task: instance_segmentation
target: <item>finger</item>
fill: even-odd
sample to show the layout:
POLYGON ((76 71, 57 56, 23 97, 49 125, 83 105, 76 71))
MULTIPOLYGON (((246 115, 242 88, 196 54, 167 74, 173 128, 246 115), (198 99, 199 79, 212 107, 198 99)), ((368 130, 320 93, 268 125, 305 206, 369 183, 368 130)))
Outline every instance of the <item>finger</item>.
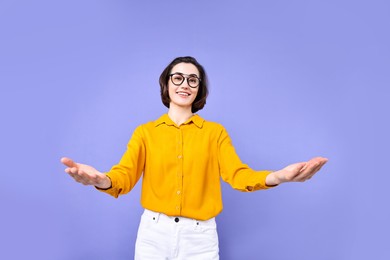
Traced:
POLYGON ((75 174, 70 174, 72 178, 73 177, 75 181, 84 185, 86 185, 90 184, 90 182, 84 175, 79 172, 75 174))
POLYGON ((83 184, 86 182, 88 182, 88 177, 84 172, 80 171, 78 171, 78 177, 83 184))
POLYGON ((299 162, 301 163, 297 163, 290 165, 294 167, 293 170, 299 173, 301 171, 306 167, 307 162, 299 162))
POLYGON ((73 176, 72 176, 76 182, 84 184, 83 181, 82 177, 81 179, 80 176, 76 175, 75 175, 73 176))
POLYGON ((299 173, 303 172, 311 165, 310 162, 311 161, 307 162, 303 162, 299 170, 299 173))
POLYGON ((70 172, 74 174, 77 174, 78 172, 78 168, 74 167, 72 168, 70 168, 70 172))
POLYGON ((314 164, 313 163, 312 170, 311 168, 313 174, 319 171, 327 161, 325 158, 325 160, 322 158, 319 160, 314 164))
POLYGON ((308 161, 299 173, 299 174, 294 177, 294 181, 297 181, 302 182, 312 178, 313 175, 321 169, 321 168, 328 160, 327 158, 319 157, 315 157, 308 161))
POLYGON ((289 181, 294 180, 297 176, 301 175, 300 174, 306 166, 307 163, 305 162, 299 162, 301 163, 296 163, 291 165, 286 168, 288 168, 286 176, 289 181))
POLYGON ((315 175, 316 170, 319 166, 319 164, 313 164, 309 166, 302 172, 301 173, 299 177, 302 178, 306 179, 308 177, 313 175, 314 173, 315 175))
POLYGON ((81 175, 79 171, 78 171, 74 173, 70 170, 73 168, 68 168, 65 170, 69 175, 70 176, 75 180, 75 181, 84 185, 88 185, 89 184, 87 180, 81 175))
POLYGON ((61 163, 62 163, 67 166, 70 167, 77 167, 77 165, 74 161, 69 158, 65 157, 64 157, 62 158, 61 159, 61 163))
POLYGON ((321 163, 317 163, 313 165, 310 169, 301 176, 303 178, 309 179, 317 173, 322 167, 326 162, 319 162, 321 163))
POLYGON ((323 166, 325 164, 320 164, 315 168, 314 168, 311 174, 311 176, 312 176, 318 172, 319 170, 320 172, 320 170, 323 166))
POLYGON ((305 166, 300 170, 296 176, 295 176, 293 181, 297 181, 301 182, 306 180, 311 174, 313 171, 314 167, 317 167, 317 164, 312 164, 314 163, 310 162, 311 161, 307 162, 305 166))
POLYGON ((325 157, 317 157, 319 158, 326 163, 327 161, 328 163, 329 159, 325 157))
POLYGON ((316 157, 312 159, 308 162, 318 163, 325 164, 328 160, 327 158, 321 157, 316 157))
POLYGON ((318 171, 319 170, 315 170, 309 173, 302 177, 306 180, 308 180, 312 178, 318 171))
POLYGON ((327 163, 328 161, 328 159, 326 158, 322 158, 321 163, 321 167, 327 163))
POLYGON ((81 179, 78 173, 72 173, 69 169, 69 172, 67 172, 70 177, 72 177, 75 181, 80 182, 81 179))

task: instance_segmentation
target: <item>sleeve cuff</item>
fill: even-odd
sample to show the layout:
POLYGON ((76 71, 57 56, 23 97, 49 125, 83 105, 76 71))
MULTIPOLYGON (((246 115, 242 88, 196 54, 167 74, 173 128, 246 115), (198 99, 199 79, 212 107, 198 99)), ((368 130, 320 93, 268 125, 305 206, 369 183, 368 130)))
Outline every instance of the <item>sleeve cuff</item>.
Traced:
POLYGON ((249 185, 246 187, 246 191, 250 192, 272 188, 277 186, 279 185, 267 185, 266 182, 266 177, 274 171, 257 171, 260 176, 260 181, 258 175, 253 181, 253 185, 249 185))

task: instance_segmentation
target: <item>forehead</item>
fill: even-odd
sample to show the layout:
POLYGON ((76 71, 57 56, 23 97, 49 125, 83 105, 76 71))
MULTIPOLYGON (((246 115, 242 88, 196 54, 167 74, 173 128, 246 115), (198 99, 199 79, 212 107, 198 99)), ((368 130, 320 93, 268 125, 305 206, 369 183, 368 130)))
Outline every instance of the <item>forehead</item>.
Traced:
POLYGON ((191 63, 178 63, 172 68, 171 73, 181 72, 180 73, 191 75, 189 74, 194 74, 198 76, 199 76, 199 72, 196 66, 191 63))

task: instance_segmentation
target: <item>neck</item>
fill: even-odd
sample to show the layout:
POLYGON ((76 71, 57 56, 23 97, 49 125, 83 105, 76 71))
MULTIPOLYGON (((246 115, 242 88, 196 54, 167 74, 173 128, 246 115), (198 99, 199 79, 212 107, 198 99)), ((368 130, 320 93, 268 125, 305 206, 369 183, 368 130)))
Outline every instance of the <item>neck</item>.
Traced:
POLYGON ((170 106, 168 113, 168 115, 173 122, 177 125, 179 126, 185 122, 190 118, 194 115, 193 114, 191 110, 191 106, 190 108, 178 107, 171 103, 170 106))

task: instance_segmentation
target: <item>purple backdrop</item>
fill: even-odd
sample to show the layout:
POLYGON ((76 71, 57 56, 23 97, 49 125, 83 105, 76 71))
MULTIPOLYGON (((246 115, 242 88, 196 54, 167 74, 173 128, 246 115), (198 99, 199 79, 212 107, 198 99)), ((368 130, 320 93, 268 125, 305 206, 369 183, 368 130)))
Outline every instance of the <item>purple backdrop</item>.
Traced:
POLYGON ((4 0, 0 2, 0 42, 1 186, 0 243, 2 259, 132 259, 140 214, 140 184, 129 194, 116 200, 91 188, 76 184, 63 172, 64 168, 59 162, 60 157, 67 156, 105 171, 119 160, 136 125, 158 118, 166 110, 159 98, 158 77, 165 66, 176 56, 193 55, 205 66, 210 78, 211 90, 207 105, 199 114, 207 119, 220 122, 227 128, 242 160, 256 169, 278 169, 288 164, 321 155, 331 160, 318 175, 307 183, 285 184, 273 190, 242 194, 223 183, 224 211, 217 219, 220 237, 221 259, 314 259, 318 260, 341 259, 390 259, 389 237, 390 229, 388 175, 390 56, 390 4, 386 1, 254 1, 131 1, 117 0, 18 1, 4 0))

